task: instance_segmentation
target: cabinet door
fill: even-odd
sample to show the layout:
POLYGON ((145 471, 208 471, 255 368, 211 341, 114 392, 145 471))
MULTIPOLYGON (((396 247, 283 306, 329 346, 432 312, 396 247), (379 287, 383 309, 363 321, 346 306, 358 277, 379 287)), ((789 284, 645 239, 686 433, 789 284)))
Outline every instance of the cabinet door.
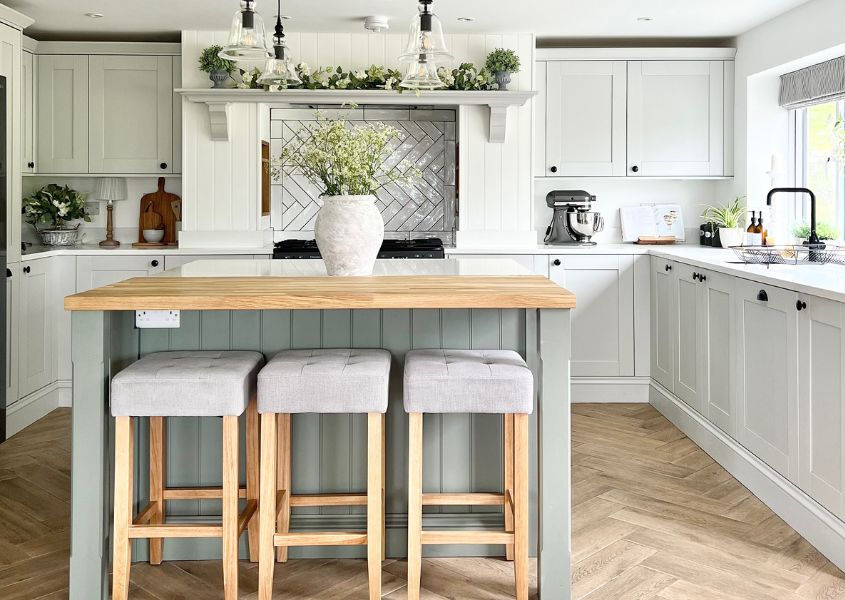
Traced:
POLYGON ((626 63, 622 61, 551 61, 547 65, 546 126, 546 176, 624 176, 626 168, 625 155, 626 113, 626 63))
POLYGON ((171 56, 172 64, 172 73, 173 77, 172 88, 172 145, 173 143, 172 162, 170 172, 174 174, 182 173, 182 95, 174 91, 182 87, 181 56, 171 56))
POLYGON ((720 61, 636 61, 628 63, 628 175, 645 177, 656 176, 720 176, 724 174, 724 63, 720 61))
POLYGON ((738 370, 737 374, 738 406, 738 439, 743 445, 774 469, 797 484, 798 476, 798 372, 797 293, 744 280, 737 280, 737 326, 738 370))
POLYGON ((173 144, 172 114, 173 110, 173 92, 172 57, 126 56, 90 56, 89 94, 90 111, 89 134, 89 168, 92 173, 168 173, 172 172, 173 144))
POLYGON ((676 336, 674 340, 674 378, 673 382, 675 395, 689 406, 698 412, 702 412, 702 398, 701 389, 703 368, 701 363, 703 355, 701 349, 703 345, 702 325, 703 313, 701 305, 703 294, 702 287, 698 280, 700 269, 684 264, 675 264, 673 282, 675 301, 676 336))
MULTIPOLYGON (((5 407, 12 406, 19 398, 19 361, 21 354, 19 350, 20 328, 21 319, 20 308, 20 284, 21 276, 20 263, 7 264, 6 283, 5 316, 7 325, 5 344, 5 370, 6 374, 5 391, 5 407)), ((5 419, 5 410, 1 416, 5 419)), ((2 431, 5 435, 5 423, 2 431)))
POLYGON ((22 94, 21 98, 22 102, 21 120, 22 132, 22 172, 27 173, 35 172, 35 122, 34 118, 35 104, 35 58, 32 53, 24 51, 22 55, 22 65, 21 78, 22 94))
POLYGON ((651 377, 669 391, 673 391, 674 385, 674 342, 676 335, 676 326, 674 300, 674 287, 673 262, 654 257, 651 260, 652 271, 651 280, 651 377))
POLYGON ((49 269, 51 263, 49 258, 24 262, 21 267, 22 273, 20 293, 20 321, 22 329, 20 335, 19 396, 24 397, 54 381, 52 323, 50 308, 53 298, 49 269))
POLYGON ((148 256, 78 256, 77 261, 77 272, 76 289, 77 293, 122 281, 134 277, 143 277, 162 272, 164 268, 164 256, 148 256))
POLYGON ((735 329, 735 278, 710 271, 701 271, 704 276, 702 316, 703 320, 703 344, 701 350, 703 354, 702 401, 702 410, 711 422, 731 436, 736 436, 735 384, 736 345, 734 341, 735 329))
POLYGON ((845 438, 843 412, 845 405, 845 386, 843 380, 845 369, 845 318, 842 304, 821 298, 808 297, 802 299, 808 307, 799 313, 800 358, 799 375, 800 397, 799 401, 800 419, 800 487, 831 512, 841 518, 845 517, 845 438))
POLYGON ((572 345, 571 374, 576 377, 613 377, 634 375, 634 346, 633 342, 634 286, 632 256, 552 256, 550 260, 550 278, 560 285, 575 293, 578 300, 578 307, 572 311, 572 345))
POLYGON ((38 142, 37 148, 38 156, 37 166, 40 173, 87 173, 88 166, 88 57, 71 55, 41 55, 38 59, 38 109, 37 120, 38 142))

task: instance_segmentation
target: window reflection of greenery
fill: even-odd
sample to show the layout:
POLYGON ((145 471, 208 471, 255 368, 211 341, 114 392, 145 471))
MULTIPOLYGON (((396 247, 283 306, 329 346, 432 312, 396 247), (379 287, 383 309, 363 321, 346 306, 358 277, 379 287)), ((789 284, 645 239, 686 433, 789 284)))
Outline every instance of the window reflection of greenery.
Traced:
POLYGON ((806 129, 805 184, 816 193, 818 200, 818 222, 832 224, 842 238, 845 221, 845 172, 845 165, 835 160, 837 154, 835 128, 837 123, 843 116, 843 101, 815 105, 805 109, 806 129))

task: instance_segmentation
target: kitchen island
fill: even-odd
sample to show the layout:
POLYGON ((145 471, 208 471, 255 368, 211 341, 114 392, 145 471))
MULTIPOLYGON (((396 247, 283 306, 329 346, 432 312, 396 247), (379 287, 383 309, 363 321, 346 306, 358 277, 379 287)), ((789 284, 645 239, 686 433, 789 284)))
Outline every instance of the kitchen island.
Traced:
MULTIPOLYGON (((532 427, 531 536, 538 560, 538 587, 544 600, 568 600, 570 583, 570 428, 569 405, 570 309, 575 307, 575 296, 543 277, 532 275, 512 261, 495 259, 378 261, 373 277, 327 278, 322 261, 199 261, 153 277, 137 278, 67 297, 64 307, 73 312, 73 406, 70 595, 72 600, 108 599, 112 440, 108 393, 110 378, 143 355, 154 351, 226 349, 257 350, 268 356, 287 348, 351 347, 388 349, 393 357, 387 427, 387 554, 392 557, 405 556, 407 487, 407 418, 402 405, 402 368, 405 351, 417 348, 511 349, 524 355, 535 376, 536 404, 532 427), (179 329, 135 329, 135 310, 181 310, 179 329)), ((426 415, 424 488, 433 491, 496 491, 502 488, 502 422, 497 415, 426 415)), ((360 415, 303 415, 295 415, 293 427, 293 488, 296 493, 345 492, 366 487, 366 422, 360 415)), ((220 485, 220 424, 218 419, 178 418, 167 423, 167 484, 190 487, 220 485)), ((433 528, 502 528, 502 509, 446 507, 425 515, 425 526, 433 528)), ((293 516, 292 529, 360 528, 366 516, 360 509, 303 509, 293 516)), ((219 547, 208 540, 177 539, 165 542, 165 559, 219 559, 219 547)), ((167 521, 191 522, 196 514, 212 519, 221 513, 218 501, 169 502, 167 521)), ((501 547, 431 547, 432 555, 501 554, 501 547)), ((355 556, 356 548, 312 548, 292 557, 355 556)), ((141 420, 137 437, 139 473, 146 473, 146 423, 141 420)), ((145 500, 147 483, 141 475, 136 484, 136 507, 145 500)), ((146 559, 146 543, 135 543, 134 559, 146 559)))

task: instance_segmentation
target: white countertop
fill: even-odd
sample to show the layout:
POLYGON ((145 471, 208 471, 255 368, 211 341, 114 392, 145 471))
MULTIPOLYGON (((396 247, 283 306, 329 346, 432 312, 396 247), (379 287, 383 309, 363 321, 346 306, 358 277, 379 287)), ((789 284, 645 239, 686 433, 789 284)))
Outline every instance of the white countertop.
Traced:
POLYGON ((271 255, 274 249, 271 245, 253 248, 186 248, 176 247, 144 248, 134 247, 130 244, 123 244, 117 248, 111 249, 105 249, 96 244, 82 244, 77 246, 65 247, 31 246, 21 256, 22 261, 32 260, 45 257, 66 255, 73 256, 106 256, 110 255, 125 256, 168 255, 243 255, 247 256, 258 255, 271 255))
POLYGON ((637 255, 648 254, 650 248, 655 246, 646 246, 629 243, 609 243, 592 246, 566 245, 551 245, 539 244, 535 246, 528 246, 509 248, 446 248, 445 253, 450 256, 469 255, 575 255, 579 254, 588 255, 637 255))

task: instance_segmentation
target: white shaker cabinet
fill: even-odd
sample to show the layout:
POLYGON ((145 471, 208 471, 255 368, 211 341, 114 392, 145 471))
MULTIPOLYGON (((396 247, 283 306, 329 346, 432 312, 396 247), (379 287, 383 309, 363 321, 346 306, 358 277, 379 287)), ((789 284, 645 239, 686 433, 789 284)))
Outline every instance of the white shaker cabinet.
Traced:
POLYGON ((703 177, 725 175, 725 61, 630 61, 628 65, 628 122, 627 147, 628 175, 644 177, 680 176, 703 177))
POLYGON ((703 295, 701 308, 703 320, 700 345, 702 354, 701 369, 702 413, 715 425, 731 436, 735 436, 736 422, 736 396, 735 383, 736 346, 734 338, 736 321, 735 312, 735 278, 718 273, 707 271, 698 271, 704 278, 703 295))
POLYGON ((578 307, 572 311, 572 338, 575 342, 572 347, 571 370, 572 377, 609 377, 634 376, 634 290, 633 255, 602 255, 584 256, 562 255, 550 257, 549 277, 553 281, 573 292, 578 299, 578 307))
POLYGON ((674 340, 676 336, 675 317, 675 287, 673 271, 676 263, 664 259, 653 257, 651 261, 651 320, 651 377, 669 391, 673 391, 674 385, 674 340))
POLYGON ((19 397, 22 398, 51 383, 55 380, 53 353, 55 345, 51 307, 55 301, 50 269, 52 264, 49 257, 21 263, 19 320, 21 328, 19 335, 19 397))
POLYGON ((550 61, 544 64, 546 73, 545 120, 545 165, 538 165, 537 176, 624 176, 626 171, 626 61, 550 61))
POLYGON ((845 420, 842 415, 845 404, 845 382, 842 377, 845 372, 845 308, 843 304, 822 298, 802 296, 797 305, 799 325, 799 401, 800 487, 831 512, 841 518, 845 518, 845 420))
POLYGON ((143 277, 162 272, 164 268, 164 256, 137 256, 116 255, 112 256, 78 256, 76 264, 76 293, 115 283, 134 277, 143 277))
POLYGON ((88 85, 89 119, 88 137, 89 171, 93 173, 173 173, 173 59, 169 56, 90 56, 88 85))
POLYGON ((88 65, 89 57, 81 55, 39 55, 38 60, 37 78, 38 100, 37 122, 38 140, 37 146, 38 158, 36 164, 40 173, 88 173, 88 65))
POLYGON ((673 368, 674 373, 673 386, 675 395, 692 408, 702 413, 702 395, 701 391, 703 367, 703 353, 701 349, 703 337, 703 292, 699 282, 700 270, 686 264, 674 263, 672 271, 673 277, 674 311, 673 368))
POLYGON ((7 407, 13 405, 19 398, 18 388, 19 376, 19 364, 20 356, 19 347, 21 319, 19 314, 20 306, 20 291, 21 267, 20 263, 7 263, 6 282, 5 316, 7 327, 5 343, 6 347, 5 359, 6 385, 5 394, 7 407))
POLYGON ((737 310, 737 436, 740 443, 775 470, 795 483, 798 481, 798 312, 796 308, 798 293, 741 279, 736 280, 737 310))
POLYGON ((21 137, 22 142, 21 147, 22 173, 31 173, 36 171, 35 138, 35 76, 36 62, 34 54, 24 50, 21 54, 22 60, 21 79, 22 93, 21 98, 22 102, 21 121, 22 132, 21 137))

